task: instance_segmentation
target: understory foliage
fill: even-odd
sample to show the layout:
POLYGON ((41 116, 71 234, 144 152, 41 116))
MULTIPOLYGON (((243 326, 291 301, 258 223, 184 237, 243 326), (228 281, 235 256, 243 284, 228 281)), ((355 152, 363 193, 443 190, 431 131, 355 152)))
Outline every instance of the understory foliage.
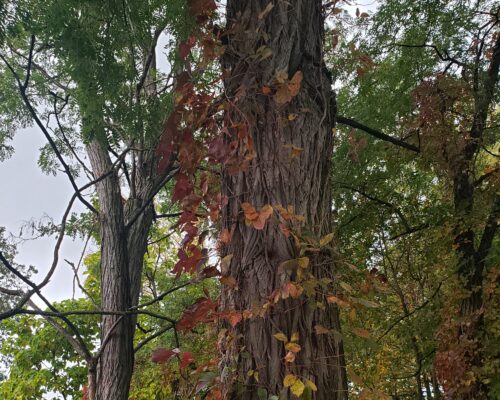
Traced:
MULTIPOLYGON (((228 182, 259 168, 258 124, 266 122, 242 108, 248 98, 276 110, 276 132, 302 124, 312 110, 295 107, 312 79, 301 70, 276 69, 270 76, 244 79, 228 94, 229 65, 239 56, 250 69, 275 62, 260 24, 281 7, 277 1, 253 1, 260 12, 252 32, 224 19, 224 5, 211 0, 113 1, 0 1, 0 161, 13 154, 12 139, 19 128, 34 125, 49 141, 40 151, 39 166, 47 174, 65 173, 76 192, 61 222, 33 226, 41 234, 56 238, 53 267, 46 278, 15 262, 16 246, 0 226, 0 398, 26 400, 55 396, 64 399, 96 400, 92 375, 119 321, 132 320, 133 371, 128 397, 135 400, 166 399, 223 399, 231 390, 251 387, 255 399, 323 399, 317 379, 301 365, 307 345, 327 339, 345 349, 349 397, 356 399, 495 399, 500 396, 499 247, 499 122, 500 6, 493 1, 383 0, 373 9, 357 8, 347 1, 324 2, 324 65, 318 67, 336 93, 336 104, 321 100, 326 114, 336 112, 336 124, 331 126, 333 154, 330 171, 332 220, 310 225, 308 217, 317 210, 298 211, 293 205, 247 195, 230 216, 265 244, 270 232, 280 233, 295 257, 277 262, 276 288, 240 310, 220 301, 220 296, 251 289, 235 279, 232 249, 236 223, 226 216, 237 195, 228 191, 228 182), (136 303, 112 312, 102 306, 109 288, 103 285, 106 217, 97 185, 109 181, 116 176, 114 189, 122 203, 124 233, 148 217, 136 303), (279 392, 265 385, 259 364, 242 371, 232 365, 254 357, 250 348, 238 346, 243 331, 268 318, 287 304, 306 306, 316 315, 340 310, 342 329, 314 322, 307 337, 272 325, 269 341, 279 348, 277 362, 284 369, 279 392), (52 304, 40 293, 60 262, 57 256, 64 235, 80 239, 86 244, 80 260, 65 261, 74 271, 80 297, 52 304), (228 53, 230 39, 248 34, 263 35, 246 55, 228 53), (112 168, 98 174, 92 163, 92 145, 101 146, 112 168), (110 314, 118 318, 109 335, 102 331, 103 316, 110 314), (74 200, 83 203, 87 210, 80 214, 70 212, 74 200), (315 265, 328 266, 328 274, 318 274, 315 265)), ((286 168, 299 168, 307 150, 298 143, 283 143, 276 156, 286 168)))

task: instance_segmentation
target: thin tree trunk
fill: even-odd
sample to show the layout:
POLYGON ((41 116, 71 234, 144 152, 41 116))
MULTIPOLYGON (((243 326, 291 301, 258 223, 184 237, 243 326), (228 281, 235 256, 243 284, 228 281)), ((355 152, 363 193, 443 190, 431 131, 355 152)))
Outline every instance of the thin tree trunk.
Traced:
MULTIPOLYGON (((239 288, 224 288, 221 298, 222 308, 228 310, 257 310, 268 301, 270 295, 297 277, 280 270, 279 264, 298 257, 299 252, 291 236, 287 237, 280 229, 278 213, 274 213, 262 231, 246 225, 241 206, 246 201, 260 210, 266 204, 294 207, 295 213, 305 217, 303 232, 317 239, 331 232, 331 188, 329 174, 333 146, 331 129, 334 123, 334 97, 322 57, 323 23, 321 0, 295 0, 274 3, 274 8, 266 14, 267 0, 228 0, 227 5, 228 45, 222 62, 229 74, 225 82, 226 92, 235 107, 224 116, 233 141, 237 138, 236 125, 245 124, 255 147, 255 158, 237 172, 226 170, 223 176, 223 192, 229 201, 223 212, 223 227, 232 232, 231 242, 222 250, 223 255, 232 254, 231 262, 223 272, 234 278, 239 288), (278 104, 272 96, 262 95, 262 86, 273 86, 278 71, 283 71, 290 79, 299 70, 304 76, 299 94, 287 104, 278 104), (263 46, 269 48, 273 55, 262 60, 254 55, 263 46), (290 155, 290 144, 300 149, 297 156, 290 155)), ((254 400, 264 393, 286 399, 291 398, 290 389, 284 388, 283 379, 288 374, 313 381, 318 389, 312 396, 318 400, 347 399, 347 389, 342 341, 338 335, 316 333, 315 326, 320 325, 336 332, 340 331, 338 309, 326 303, 324 296, 314 292, 307 295, 278 301, 261 316, 243 320, 234 328, 229 327, 221 343, 223 355, 221 364, 225 395, 228 399, 254 400), (285 364, 283 358, 286 354, 283 343, 272 336, 279 332, 290 336, 298 332, 301 349, 293 363, 285 364), (258 371, 258 379, 253 375, 250 371, 258 371)), ((334 278, 332 258, 328 251, 307 255, 310 260, 309 270, 316 280, 334 278)))
MULTIPOLYGON (((102 310, 123 312, 138 304, 140 291, 143 260, 147 245, 147 237, 152 221, 152 208, 147 208, 131 227, 127 228, 125 222, 137 213, 150 192, 147 187, 139 192, 142 198, 129 199, 124 208, 118 176, 114 173, 97 184, 97 192, 99 200, 99 213, 101 232, 101 304, 102 310)), ((101 341, 107 340, 98 362, 95 400, 127 400, 134 363, 133 340, 136 320, 135 316, 103 315, 101 322, 101 341)), ((86 149, 95 175, 100 176, 110 171, 112 163, 107 152, 99 141, 93 140, 86 149)))
POLYGON ((441 394, 441 390, 440 388, 436 370, 435 367, 434 367, 432 371, 432 383, 434 398, 437 400, 441 399, 442 398, 441 394))

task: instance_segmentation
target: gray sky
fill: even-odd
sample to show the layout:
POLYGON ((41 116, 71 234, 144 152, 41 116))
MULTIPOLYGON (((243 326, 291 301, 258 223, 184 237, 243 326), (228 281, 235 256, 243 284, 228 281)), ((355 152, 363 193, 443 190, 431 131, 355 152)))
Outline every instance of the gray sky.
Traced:
MULTIPOLYGON (((45 214, 53 218, 58 224, 72 194, 72 189, 65 175, 49 176, 43 174, 37 164, 39 148, 45 144, 42 133, 37 128, 29 128, 18 132, 12 143, 15 149, 14 156, 0 164, 0 180, 4 189, 0 195, 0 226, 5 226, 7 231, 18 236, 22 225, 32 219, 41 219, 45 214)), ((63 242, 59 266, 53 278, 43 291, 49 299, 55 301, 70 297, 72 293, 72 282, 73 274, 70 267, 64 262, 65 258, 77 262, 83 245, 81 242, 74 242, 68 237, 63 242)), ((52 261, 55 238, 41 238, 35 240, 27 241, 19 244, 16 262, 23 264, 36 266, 39 271, 37 282, 42 280, 52 261)), ((75 201, 74 211, 80 212, 84 209, 75 201)))

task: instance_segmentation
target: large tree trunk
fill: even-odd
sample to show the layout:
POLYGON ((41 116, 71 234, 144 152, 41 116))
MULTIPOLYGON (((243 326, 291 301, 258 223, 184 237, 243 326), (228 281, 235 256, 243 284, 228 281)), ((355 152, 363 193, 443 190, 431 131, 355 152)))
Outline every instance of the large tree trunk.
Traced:
MULTIPOLYGON (((222 62, 228 73, 225 85, 227 94, 234 105, 226 114, 226 123, 234 140, 238 134, 232 130, 236 123, 246 124, 255 147, 255 158, 238 172, 225 170, 223 178, 223 193, 230 199, 223 211, 223 227, 232 232, 232 240, 223 250, 224 255, 232 254, 231 263, 224 272, 235 279, 238 289, 226 288, 222 294, 222 308, 228 310, 256 310, 268 301, 270 295, 298 276, 279 269, 281 262, 299 257, 299 251, 291 236, 287 237, 280 229, 278 212, 273 214, 262 231, 246 225, 241 206, 246 201, 258 209, 267 204, 289 206, 306 219, 301 232, 317 239, 331 232, 331 188, 329 174, 333 147, 334 97, 322 57, 323 31, 321 0, 293 0, 274 3, 274 8, 266 15, 261 14, 269 4, 269 0, 227 0, 228 45, 222 62), (275 75, 284 70, 290 78, 298 71, 302 71, 303 79, 299 94, 286 104, 278 104, 272 96, 263 95, 262 86, 273 86, 275 75), (267 46, 272 52, 271 57, 262 60, 254 55, 261 46, 267 46), (298 156, 290 155, 290 144, 300 149, 298 156)), ((313 399, 347 399, 347 390, 342 341, 338 335, 315 333, 316 324, 339 332, 338 308, 326 302, 323 294, 314 291, 308 295, 281 300, 268 309, 264 316, 245 319, 233 328, 229 327, 225 337, 221 341, 224 391, 228 399, 259 399, 258 391, 266 390, 268 395, 280 395, 283 399, 292 397, 289 389, 283 387, 283 379, 288 374, 313 381, 318 389, 313 395, 313 399), (272 336, 280 331, 289 337, 298 331, 301 349, 294 363, 284 364, 285 345, 272 336), (253 374, 248 371, 258 371, 258 381, 253 374)), ((308 270, 317 280, 324 278, 333 279, 334 266, 330 252, 323 249, 320 253, 306 254, 310 260, 308 270)))

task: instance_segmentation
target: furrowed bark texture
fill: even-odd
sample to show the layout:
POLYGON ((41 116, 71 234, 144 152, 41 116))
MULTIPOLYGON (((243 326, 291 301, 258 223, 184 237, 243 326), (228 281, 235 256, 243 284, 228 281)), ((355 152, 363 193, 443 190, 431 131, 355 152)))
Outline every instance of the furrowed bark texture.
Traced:
MULTIPOLYGON (((278 269, 282 262, 298 257, 298 251, 291 236, 287 237, 278 227, 279 217, 275 211, 262 231, 246 225, 241 206, 242 202, 249 202, 258 209, 267 204, 294 207, 296 213, 306 217, 302 231, 317 238, 331 232, 331 190, 329 172, 333 146, 331 129, 334 123, 334 97, 322 57, 323 23, 320 0, 295 0, 275 2, 272 10, 266 15, 261 14, 270 1, 264 0, 227 0, 228 44, 222 63, 229 73, 225 82, 226 93, 235 106, 226 113, 226 122, 233 140, 238 133, 232 131, 233 124, 246 123, 254 143, 256 155, 247 167, 235 174, 224 171, 223 190, 229 201, 223 212, 223 227, 233 232, 231 241, 222 251, 223 255, 232 254, 231 263, 224 272, 236 280, 239 289, 226 288, 222 294, 222 308, 228 310, 249 310, 265 303, 273 292, 295 278, 295 274, 278 269), (285 71, 290 79, 298 70, 304 74, 299 94, 286 104, 278 104, 272 96, 263 95, 261 89, 264 85, 274 87, 276 72, 285 71), (262 45, 273 51, 271 56, 263 60, 254 55, 262 45), (291 155, 289 144, 302 149, 297 156, 291 155), (297 113, 297 119, 287 117, 297 113)), ((263 316, 244 320, 233 328, 229 327, 221 343, 223 355, 221 365, 225 396, 229 399, 259 399, 258 391, 266 390, 268 395, 279 395, 285 400, 293 397, 289 389, 283 387, 283 377, 291 372, 302 379, 309 379, 317 385, 318 391, 313 393, 313 398, 319 400, 347 399, 342 340, 330 334, 316 335, 314 327, 319 325, 340 331, 338 309, 326 303, 324 296, 316 294, 281 300, 270 308, 263 316), (272 337, 278 331, 290 336, 297 331, 301 348, 294 363, 285 364, 283 358, 286 353, 283 343, 272 337), (258 380, 247 375, 250 370, 258 371, 258 380), (327 307, 321 310, 313 306, 317 300, 327 307)), ((332 256, 326 252, 307 255, 311 261, 309 269, 317 279, 333 277, 332 256)))
MULTIPOLYGON (((138 178, 137 198, 131 198, 124 203, 121 195, 118 175, 114 173, 97 184, 97 192, 100 207, 99 211, 101 242, 101 306, 103 310, 123 312, 138 304, 144 255, 147 247, 147 235, 152 223, 153 214, 151 207, 146 208, 141 215, 131 227, 126 228, 126 222, 136 214, 151 194, 152 188, 145 176, 138 178)), ((134 363, 133 340, 136 320, 135 316, 104 315, 101 320, 101 341, 107 340, 98 363, 97 372, 97 392, 92 400, 128 400, 129 389, 134 363)), ((97 139, 86 146, 95 176, 101 176, 111 170, 112 163, 106 150, 97 139)))

